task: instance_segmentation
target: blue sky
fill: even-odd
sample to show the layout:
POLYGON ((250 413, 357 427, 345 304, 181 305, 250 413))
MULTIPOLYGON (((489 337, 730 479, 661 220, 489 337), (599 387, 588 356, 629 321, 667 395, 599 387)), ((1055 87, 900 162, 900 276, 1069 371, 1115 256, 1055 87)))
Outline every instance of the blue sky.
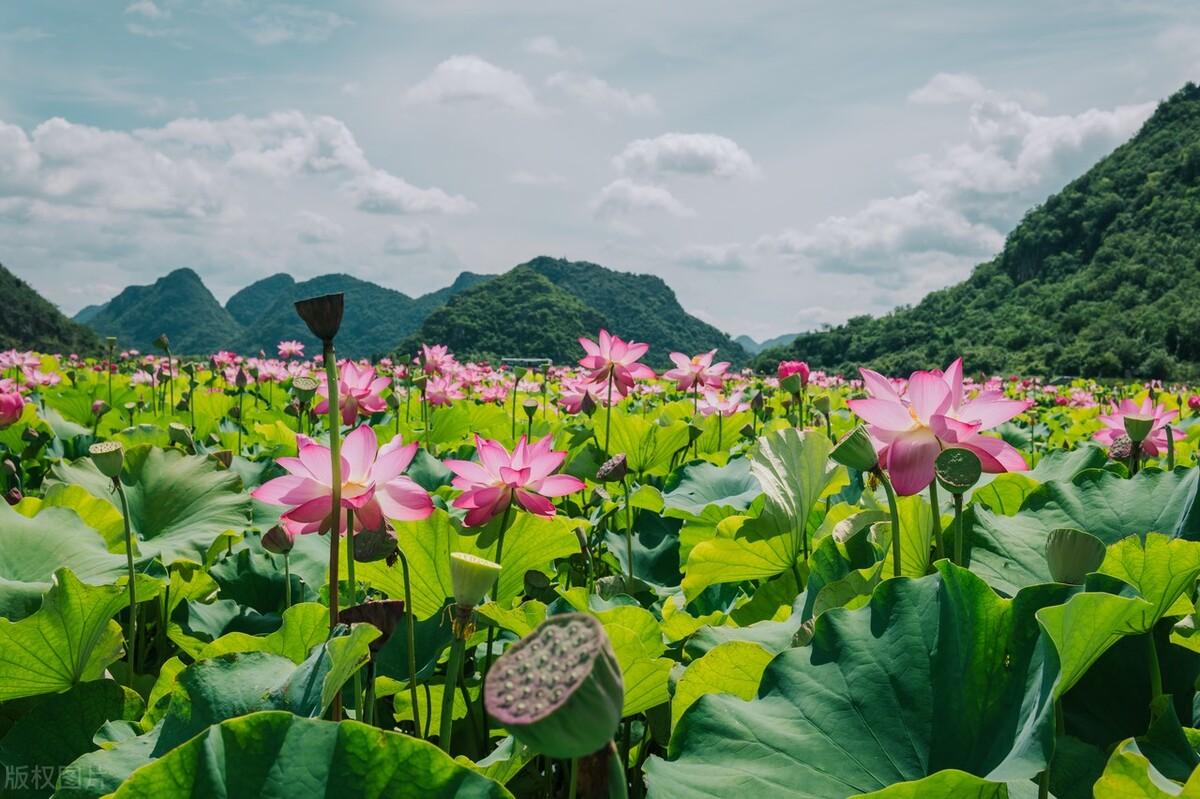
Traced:
POLYGON ((762 338, 886 310, 960 279, 995 252, 1022 214, 1135 132, 1159 101, 1200 74, 1200 8, 1182 2, 593 3, 350 0, 334 4, 240 0, 35 1, 0 5, 0 261, 69 312, 181 266, 196 268, 221 300, 251 280, 282 270, 303 277, 343 270, 415 295, 447 285, 459 271, 499 272, 541 253, 663 276, 688 310, 729 332, 762 338))

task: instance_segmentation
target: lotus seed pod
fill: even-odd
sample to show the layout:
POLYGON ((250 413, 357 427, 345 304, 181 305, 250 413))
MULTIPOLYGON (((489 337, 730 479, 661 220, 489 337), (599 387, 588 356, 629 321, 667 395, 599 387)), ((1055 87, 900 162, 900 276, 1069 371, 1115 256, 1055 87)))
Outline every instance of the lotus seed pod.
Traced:
POLYGON ((262 537, 261 542, 264 549, 274 554, 288 554, 294 546, 295 536, 282 526, 276 525, 269 529, 262 537))
POLYGON ((980 458, 972 451, 962 448, 948 448, 940 453, 935 462, 935 474, 940 485, 953 494, 959 495, 964 493, 977 483, 983 473, 980 458))
POLYGON ((307 405, 313 397, 319 386, 319 382, 311 377, 303 376, 298 376, 293 380, 292 385, 293 390, 301 403, 307 405))
POLYGON ((797 373, 788 376, 780 380, 780 387, 791 394, 799 394, 803 387, 801 376, 797 373))
POLYGON ((539 404, 537 400, 531 398, 523 401, 522 406, 524 412, 529 420, 532 420, 536 414, 539 408, 539 404))
POLYGON ((822 394, 814 398, 812 404, 815 409, 820 412, 823 416, 828 417, 831 410, 831 403, 829 395, 822 394))
POLYGON ((830 456, 835 462, 862 472, 869 472, 878 467, 878 457, 865 427, 859 425, 844 436, 831 451, 830 456))
POLYGON ((618 453, 600 466, 597 471, 596 478, 597 482, 619 482, 623 480, 627 473, 627 459, 625 453, 618 453))
POLYGON ((488 713, 518 740, 543 755, 564 759, 590 755, 611 741, 620 724, 624 700, 624 688, 621 670, 601 623, 589 614, 574 613, 551 616, 529 635, 507 650, 488 671, 483 692, 488 713))
POLYGON ((1154 419, 1151 417, 1136 415, 1126 415, 1123 420, 1125 430, 1132 442, 1139 443, 1143 442, 1150 434, 1153 427, 1154 419))
POLYGON ((1099 569, 1106 555, 1106 548, 1103 542, 1096 536, 1081 530, 1070 528, 1058 528, 1051 531, 1047 540, 1046 555, 1051 575, 1056 582, 1078 585, 1084 584, 1086 575, 1099 569))
POLYGON ((324 342, 332 342, 341 325, 344 309, 344 296, 341 292, 295 301, 295 308, 298 314, 306 324, 313 335, 324 342))
POLYGON ((177 422, 171 422, 168 427, 169 439, 171 443, 177 445, 190 452, 194 447, 194 442, 191 433, 185 425, 177 422))
POLYGON ((455 601, 459 606, 471 608, 480 604, 499 576, 501 569, 500 565, 492 561, 466 553, 456 552, 451 554, 451 577, 455 601))
POLYGON ((750 400, 750 406, 752 410, 757 413, 763 410, 765 402, 764 396, 761 390, 756 390, 750 400))
POLYGON ((1124 461, 1129 459, 1132 453, 1132 439, 1127 435, 1121 435, 1114 439, 1109 449, 1109 456, 1112 460, 1119 461, 1124 461))
POLYGON ((123 465, 124 450, 120 442, 114 441, 95 443, 89 447, 89 454, 98 470, 105 476, 111 479, 117 479, 121 473, 123 465))

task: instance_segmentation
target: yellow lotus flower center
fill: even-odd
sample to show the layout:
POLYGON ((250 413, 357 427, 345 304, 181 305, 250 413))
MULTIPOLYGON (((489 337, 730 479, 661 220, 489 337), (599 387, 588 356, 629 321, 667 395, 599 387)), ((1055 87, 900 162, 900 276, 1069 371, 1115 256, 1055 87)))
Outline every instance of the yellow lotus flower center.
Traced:
POLYGON ((344 482, 342 488, 342 494, 344 498, 351 498, 359 496, 368 490, 368 486, 355 482, 344 482))

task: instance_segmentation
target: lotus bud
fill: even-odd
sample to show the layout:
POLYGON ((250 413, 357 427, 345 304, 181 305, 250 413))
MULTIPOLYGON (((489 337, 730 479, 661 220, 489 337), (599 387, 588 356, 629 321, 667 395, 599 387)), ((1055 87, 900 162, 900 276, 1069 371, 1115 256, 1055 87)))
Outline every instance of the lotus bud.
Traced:
POLYGON ((111 406, 103 400, 98 399, 91 404, 91 411, 94 417, 98 419, 103 416, 111 410, 111 406))
POLYGON ((602 464, 597 470, 596 477, 597 482, 619 482, 623 481, 627 474, 627 459, 625 453, 619 453, 602 464))
POLYGON ((381 635, 369 644, 372 659, 382 650, 405 616, 404 602, 400 600, 375 600, 342 609, 338 613, 339 622, 347 624, 366 623, 380 629, 381 635))
POLYGON ((311 401, 319 386, 319 382, 315 379, 307 376, 298 376, 292 380, 292 388, 301 404, 308 405, 311 401))
POLYGON ((589 392, 585 392, 581 400, 580 407, 581 411, 590 417, 593 415, 597 407, 597 405, 594 399, 589 392))
POLYGON ((588 756, 610 743, 620 724, 624 700, 624 688, 621 670, 601 622, 587 614, 571 613, 551 616, 532 633, 506 651, 488 671, 484 687, 486 711, 518 740, 537 752, 555 758, 565 759, 588 756))
POLYGON ((13 506, 17 504, 22 500, 23 496, 19 488, 13 487, 6 492, 4 496, 5 500, 8 505, 13 506))
POLYGON ((171 422, 168 427, 169 440, 173 444, 181 447, 189 452, 194 452, 194 441, 191 433, 186 426, 178 422, 171 422))
POLYGON ((342 320, 344 308, 344 296, 341 292, 295 301, 295 309, 314 336, 326 343, 331 342, 337 334, 342 320))
POLYGON ((863 426, 859 425, 844 436, 831 451, 830 456, 835 462, 861 472, 870 472, 878 468, 878 456, 868 434, 863 426))
POLYGON ((1128 435, 1120 435, 1114 439, 1109 448, 1109 457, 1115 461, 1126 461, 1131 457, 1133 443, 1131 439, 1128 435))
POLYGON ((1148 437, 1153 427, 1154 418, 1138 415, 1127 415, 1123 418, 1125 430, 1132 442, 1140 444, 1148 437))
POLYGON ((398 539, 396 533, 385 523, 378 529, 364 528, 354 535, 353 542, 354 559, 358 562, 368 563, 386 559, 398 548, 398 539))
POLYGON ((165 333, 161 334, 154 340, 153 345, 160 350, 168 353, 170 346, 168 337, 165 333))
POLYGON ((1076 585, 1083 585, 1086 575, 1099 569, 1106 555, 1105 544, 1097 537, 1081 530, 1070 528, 1057 528, 1050 532, 1046 546, 1046 556, 1052 578, 1057 582, 1076 585))
POLYGON ((249 379, 246 370, 239 368, 235 378, 235 386, 239 389, 243 389, 247 386, 249 379))
POLYGON ((812 402, 812 407, 821 413, 823 416, 828 417, 831 410, 831 401, 829 395, 823 394, 814 398, 812 402))
POLYGON ((89 448, 89 454, 97 469, 105 476, 114 480, 119 478, 123 467, 124 449, 120 442, 114 441, 94 443, 89 448))
POLYGON ((233 420, 240 421, 242 414, 241 409, 236 406, 232 406, 227 412, 227 415, 233 420))
POLYGON ((531 398, 523 400, 522 407, 528 419, 532 421, 538 410, 539 406, 538 401, 531 398))
POLYGON ((972 451, 962 448, 949 448, 942 451, 935 461, 935 473, 939 484, 952 494, 961 495, 977 483, 982 473, 982 467, 979 457, 972 451))
POLYGON ((261 541, 264 549, 273 554, 284 555, 288 554, 294 546, 296 536, 280 525, 275 525, 262 536, 261 541))
POLYGON ((764 406, 765 402, 763 393, 760 391, 755 391, 750 400, 750 409, 756 413, 761 412, 764 406))
POLYGON ((487 593, 495 583, 501 571, 501 566, 494 562, 468 553, 454 552, 450 557, 451 577, 455 601, 458 606, 465 608, 473 608, 480 604, 487 593))

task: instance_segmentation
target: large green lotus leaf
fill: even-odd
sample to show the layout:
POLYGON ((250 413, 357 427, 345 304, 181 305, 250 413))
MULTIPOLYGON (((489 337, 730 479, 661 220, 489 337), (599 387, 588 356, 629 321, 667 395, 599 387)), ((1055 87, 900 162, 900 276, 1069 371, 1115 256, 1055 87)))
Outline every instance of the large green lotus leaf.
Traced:
MULTIPOLYGON (((940 771, 919 780, 896 783, 886 788, 857 796, 853 799, 1013 799, 1022 794, 1011 792, 1005 783, 987 780, 962 771, 952 769, 940 771)), ((1036 796, 1036 787, 1029 791, 1029 797, 1036 796)))
MULTIPOLYGON (((122 656, 124 638, 121 628, 112 617, 128 605, 127 585, 95 587, 84 585, 66 568, 55 571, 53 584, 37 612, 16 623, 0 618, 0 701, 68 690, 74 685, 99 679, 107 666, 122 656)), ((137 591, 139 602, 153 598, 162 589, 159 581, 137 575, 137 591)))
POLYGON ((26 497, 16 507, 17 511, 29 516, 34 516, 43 509, 51 507, 69 508, 78 514, 85 524, 94 529, 102 536, 108 545, 110 551, 117 553, 124 553, 124 528, 121 513, 108 501, 95 496, 80 486, 61 484, 54 484, 49 487, 42 498, 26 497))
POLYGON ((368 658, 368 644, 379 632, 366 625, 356 625, 349 635, 341 635, 314 649, 310 656, 298 665, 288 658, 261 651, 231 653, 200 661, 179 672, 171 689, 169 703, 160 723, 144 735, 120 741, 114 747, 80 757, 64 777, 59 796, 99 798, 112 792, 136 770, 165 755, 214 724, 250 713, 266 710, 281 710, 304 717, 318 717, 328 708, 339 689, 368 658))
MULTIPOLYGON (((654 587, 669 589, 678 586, 681 581, 679 550, 679 536, 680 520, 661 517, 656 513, 638 513, 633 516, 632 546, 634 566, 634 577, 654 587)), ((605 539, 609 552, 616 558, 621 573, 628 574, 628 547, 623 528, 606 530, 605 539)))
MULTIPOLYGON (((449 611, 450 602, 446 603, 445 609, 426 619, 414 622, 413 638, 416 652, 415 662, 418 678, 425 679, 432 677, 443 652, 449 647, 453 640, 452 615, 449 611)), ((408 643, 407 628, 401 625, 378 652, 375 665, 376 675, 387 677, 407 683, 409 672, 408 643)))
POLYGON ((707 506, 730 507, 738 511, 745 510, 762 491, 757 479, 751 473, 749 459, 737 458, 721 468, 706 462, 691 463, 672 475, 672 480, 668 483, 669 489, 663 496, 664 506, 668 514, 672 511, 684 516, 698 516, 707 506))
MULTIPOLYGON (((630 471, 637 474, 666 475, 670 468, 673 457, 689 443, 689 427, 684 421, 675 421, 665 427, 640 415, 628 415, 614 408, 611 418, 611 430, 608 451, 613 454, 624 453, 630 471)), ((597 437, 602 443, 604 439, 605 422, 598 412, 593 421, 597 437)))
POLYGON ((457 757, 456 762, 473 769, 501 784, 505 784, 519 773, 536 755, 534 751, 509 736, 501 741, 489 755, 474 763, 464 756, 457 757))
POLYGON ((762 487, 767 501, 757 518, 731 517, 717 526, 717 537, 696 543, 688 554, 686 574, 682 583, 686 597, 691 601, 710 585, 771 577, 793 568, 803 553, 803 537, 810 513, 839 468, 828 459, 832 446, 824 434, 787 428, 761 437, 750 457, 751 471, 762 487), (733 525, 733 532, 725 534, 728 525, 733 525))
POLYGON ((1069 482, 1085 470, 1103 468, 1108 461, 1107 450, 1103 447, 1089 443, 1072 450, 1055 450, 1040 458, 1034 468, 1023 473, 1038 483, 1059 482, 1069 482))
POLYGON ((1200 542, 1183 540, 1152 532, 1143 538, 1132 536, 1121 540, 1109 546, 1099 572, 1116 578, 1136 589, 1139 595, 1154 607, 1141 621, 1141 630, 1150 630, 1162 617, 1184 615, 1194 610, 1187 598, 1200 575, 1200 542))
MULTIPOLYGON (((178 559, 189 559, 204 562, 210 547, 221 534, 231 530, 239 532, 249 525, 250 499, 244 492, 241 480, 234 472, 220 468, 215 459, 186 455, 179 450, 139 447, 128 451, 122 478, 130 506, 129 511, 139 550, 143 555, 160 557, 166 564, 178 559)), ((85 458, 69 464, 57 464, 52 471, 59 481, 82 486, 94 495, 119 506, 119 500, 111 490, 111 482, 98 471, 90 459, 85 458)))
POLYGON ((603 624, 623 673, 625 694, 623 716, 629 716, 667 702, 669 698, 668 679, 674 661, 661 656, 666 648, 658 622, 650 612, 636 606, 622 606, 596 612, 596 616, 603 624))
POLYGON ((1044 552, 1050 530, 1063 527, 1082 529, 1110 544, 1127 536, 1159 532, 1178 538, 1200 539, 1200 505, 1196 501, 1200 478, 1200 469, 1178 470, 1172 473, 1148 469, 1128 480, 1107 471, 1091 469, 1081 473, 1071 482, 1048 482, 1027 497, 1019 513, 1004 517, 981 507, 974 507, 975 522, 972 531, 972 568, 997 589, 1010 595, 1025 586, 1052 581, 1044 552))
POLYGON ((455 447, 462 443, 473 440, 473 435, 477 434, 483 437, 507 441, 510 437, 511 421, 508 410, 489 404, 478 404, 470 402, 459 402, 448 408, 434 409, 430 424, 429 442, 440 449, 455 447))
POLYGON ((677 683, 671 702, 672 727, 676 727, 682 714, 703 695, 717 693, 733 695, 745 700, 753 698, 757 693, 763 671, 775 655, 757 643, 737 641, 732 641, 717 646, 689 665, 677 683))
POLYGON ((1139 748, 1136 741, 1131 738, 1118 745, 1110 757, 1103 773, 1094 786, 1094 799, 1200 799, 1200 770, 1195 771, 1183 786, 1169 779, 1157 770, 1139 748))
POLYGON ((1053 651, 1041 640, 1034 612, 1062 600, 1070 588, 1054 584, 1031 587, 1010 601, 997 596, 981 578, 941 560, 932 576, 885 580, 875 591, 869 606, 856 610, 835 609, 816 619, 811 646, 784 651, 766 667, 757 698, 748 702, 725 696, 704 696, 685 713, 671 739, 668 760, 650 758, 646 770, 651 796, 690 799, 725 797, 751 792, 818 799, 837 799, 923 778, 944 769, 956 769, 993 781, 1029 779, 1043 769, 1053 746, 1054 724, 1050 692, 1057 669, 1053 651))
POLYGON ((23 703, 24 714, 0 740, 0 772, 10 776, 4 792, 5 799, 28 799, 50 796, 60 769, 83 755, 96 749, 93 738, 105 723, 115 720, 136 720, 144 706, 137 694, 111 680, 79 683, 64 693, 43 695, 23 703), (28 779, 24 788, 17 787, 14 777, 23 772, 28 779))
MULTIPOLYGON (((450 574, 450 553, 459 551, 494 559, 500 518, 495 519, 487 527, 460 532, 449 515, 436 508, 431 516, 420 522, 394 522, 400 545, 408 559, 412 582, 412 600, 417 619, 425 619, 440 611, 453 592, 450 574)), ((573 520, 561 515, 549 519, 515 511, 505 536, 501 574, 497 583, 496 598, 506 600, 523 594, 525 571, 537 570, 551 575, 553 561, 579 551, 579 543, 572 530, 573 520)), ((398 561, 393 567, 380 561, 356 565, 356 577, 393 598, 405 598, 402 567, 398 561)), ((343 562, 340 570, 344 580, 347 576, 343 562)))
POLYGON ((336 796, 342 799, 476 799, 512 797, 501 785, 458 763, 427 742, 350 721, 337 724, 276 711, 266 711, 223 722, 135 773, 113 796, 117 799, 166 799, 207 796, 289 799, 298 796, 336 796))
POLYGON ((198 653, 198 660, 231 653, 261 651, 285 657, 298 664, 307 658, 312 648, 326 640, 329 633, 329 608, 318 603, 302 603, 293 606, 283 613, 280 629, 264 636, 257 636, 239 632, 228 633, 205 645, 198 653))
MULTIPOLYGON (((232 600, 263 613, 277 613, 282 610, 286 598, 283 556, 269 553, 262 549, 256 538, 252 537, 247 547, 236 551, 233 556, 223 555, 209 569, 209 573, 219 587, 221 598, 232 600)), ((318 598, 316 590, 305 583, 299 575, 291 574, 291 602, 312 601, 318 598)))
POLYGON ((41 604, 43 593, 49 589, 55 570, 61 567, 69 569, 80 581, 90 584, 110 584, 126 572, 125 557, 109 552, 105 541, 97 531, 87 525, 75 511, 62 507, 41 507, 35 515, 27 516, 0 501, 0 616, 14 622, 35 612, 41 604))

